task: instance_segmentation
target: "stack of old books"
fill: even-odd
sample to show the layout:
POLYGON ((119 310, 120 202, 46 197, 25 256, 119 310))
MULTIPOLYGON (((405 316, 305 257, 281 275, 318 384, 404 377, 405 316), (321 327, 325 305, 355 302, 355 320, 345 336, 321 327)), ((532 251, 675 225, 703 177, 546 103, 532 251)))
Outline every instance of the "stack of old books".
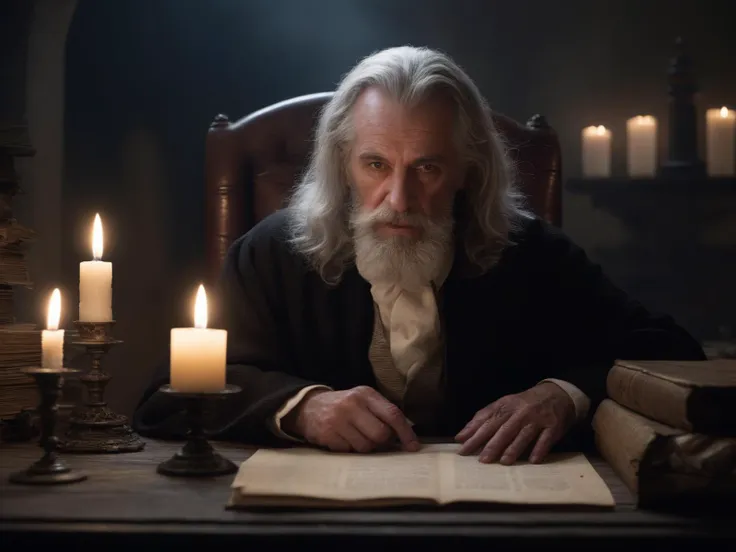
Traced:
POLYGON ((722 504, 724 499, 732 505, 736 497, 736 359, 711 359, 703 361, 617 361, 609 373, 607 383, 608 398, 603 401, 595 413, 593 423, 597 448, 602 456, 638 498, 639 507, 669 507, 722 504))
POLYGON ((27 247, 35 238, 35 232, 18 222, 13 214, 13 202, 19 190, 19 179, 14 166, 15 157, 32 155, 33 151, 29 146, 24 128, 15 126, 0 129, 0 419, 2 423, 2 437, 8 437, 8 428, 12 428, 12 421, 24 413, 32 412, 38 402, 34 381, 22 372, 23 368, 41 364, 41 343, 40 332, 34 324, 19 323, 16 319, 14 296, 18 288, 28 288, 32 286, 26 260, 27 247))
MULTIPOLYGON (((15 166, 15 158, 33 156, 35 152, 30 145, 27 129, 24 125, 0 125, 0 441, 29 439, 38 433, 37 417, 35 413, 39 400, 34 380, 23 373, 23 368, 41 365, 41 329, 36 324, 19 321, 16 311, 15 294, 20 288, 33 288, 26 257, 30 245, 36 238, 36 232, 23 225, 15 218, 13 206, 20 189, 20 179, 15 166)), ((59 404, 60 422, 70 410, 79 394, 78 380, 66 381, 63 397, 59 404)), ((78 332, 66 330, 65 335, 65 361, 70 361, 77 351, 73 351, 70 344, 78 332)))
POLYGON ((40 366, 41 356, 40 332, 32 325, 12 324, 0 325, 0 418, 6 419, 11 418, 27 409, 34 407, 38 402, 37 394, 34 381, 22 372, 23 367, 34 366, 40 366))

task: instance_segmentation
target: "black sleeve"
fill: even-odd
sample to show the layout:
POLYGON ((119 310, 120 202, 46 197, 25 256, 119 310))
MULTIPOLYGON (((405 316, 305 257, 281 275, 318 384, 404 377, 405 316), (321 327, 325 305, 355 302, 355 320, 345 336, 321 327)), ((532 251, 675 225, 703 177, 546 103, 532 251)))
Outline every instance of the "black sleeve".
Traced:
POLYGON ((570 353, 560 356, 566 358, 555 377, 566 380, 581 389, 591 400, 590 417, 606 394, 606 381, 608 372, 616 359, 641 360, 706 360, 701 346, 688 332, 677 324, 671 316, 649 312, 645 307, 611 282, 598 265, 590 260, 584 251, 557 229, 547 225, 543 233, 543 248, 545 253, 542 257, 545 267, 542 271, 551 286, 546 292, 557 296, 556 306, 566 322, 562 325, 568 333, 562 340, 570 353))
MULTIPOLYGON (((278 280, 280 255, 273 244, 255 246, 247 239, 241 238, 232 245, 227 255, 215 295, 215 324, 210 326, 228 329, 227 382, 241 387, 242 391, 219 401, 211 410, 207 425, 213 438, 260 444, 278 444, 280 440, 269 431, 268 422, 284 402, 301 388, 314 383, 293 375, 282 353, 288 345, 288 332, 277 320, 285 317, 279 315, 283 308, 278 280)), ((185 428, 180 402, 156 390, 169 381, 168 360, 157 372, 138 407, 133 420, 135 429, 142 435, 157 438, 176 438, 184 434, 185 428)))

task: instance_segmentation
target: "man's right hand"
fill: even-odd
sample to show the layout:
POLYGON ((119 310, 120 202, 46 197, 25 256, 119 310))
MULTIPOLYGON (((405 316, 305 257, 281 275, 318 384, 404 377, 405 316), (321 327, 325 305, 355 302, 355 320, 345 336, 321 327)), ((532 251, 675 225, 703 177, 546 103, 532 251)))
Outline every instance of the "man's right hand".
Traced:
POLYGON ((361 386, 343 391, 329 391, 322 389, 311 390, 297 407, 282 420, 284 430, 304 438, 310 443, 340 452, 354 451, 364 453, 376 450, 398 438, 403 448, 408 451, 417 451, 420 447, 418 440, 408 421, 400 409, 371 387, 361 386))

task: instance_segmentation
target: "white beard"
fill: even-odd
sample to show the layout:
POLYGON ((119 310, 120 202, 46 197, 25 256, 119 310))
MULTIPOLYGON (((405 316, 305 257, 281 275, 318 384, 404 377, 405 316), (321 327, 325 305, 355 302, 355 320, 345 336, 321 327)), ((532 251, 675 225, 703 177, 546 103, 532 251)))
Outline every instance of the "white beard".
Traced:
POLYGON ((449 212, 439 220, 431 220, 419 214, 399 214, 384 204, 373 211, 365 212, 356 206, 352 210, 350 221, 352 229, 357 270, 370 283, 391 283, 407 290, 417 289, 429 285, 440 278, 453 252, 453 219, 449 212), (422 229, 421 237, 394 236, 386 238, 377 235, 374 230, 374 225, 378 222, 404 223, 416 225, 422 229))

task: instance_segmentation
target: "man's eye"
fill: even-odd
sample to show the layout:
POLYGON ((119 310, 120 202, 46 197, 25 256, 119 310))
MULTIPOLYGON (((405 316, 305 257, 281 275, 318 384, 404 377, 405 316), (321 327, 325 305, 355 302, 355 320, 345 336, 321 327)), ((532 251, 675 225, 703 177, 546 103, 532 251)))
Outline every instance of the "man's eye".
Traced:
POLYGON ((369 167, 375 170, 383 170, 385 167, 383 163, 379 161, 374 161, 369 163, 369 167))
POLYGON ((431 174, 432 173, 438 172, 439 168, 435 165, 429 164, 422 164, 417 167, 420 172, 431 174))

